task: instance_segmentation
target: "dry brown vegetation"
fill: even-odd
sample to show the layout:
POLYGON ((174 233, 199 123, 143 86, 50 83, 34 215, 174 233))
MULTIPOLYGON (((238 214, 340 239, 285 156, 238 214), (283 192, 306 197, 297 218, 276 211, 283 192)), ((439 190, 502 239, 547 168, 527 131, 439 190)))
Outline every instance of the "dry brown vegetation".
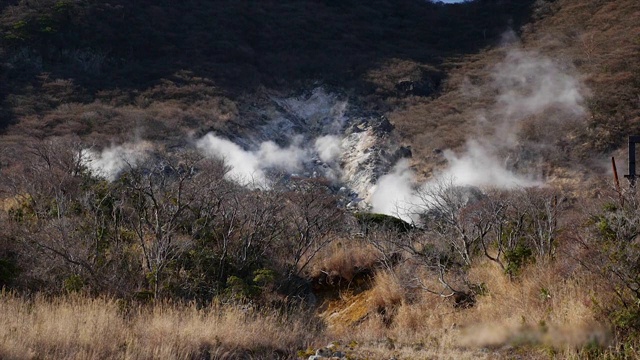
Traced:
POLYGON ((182 141, 195 131, 227 130, 228 123, 236 120, 239 114, 236 103, 223 95, 211 82, 183 71, 144 91, 129 93, 118 91, 100 91, 93 101, 78 99, 77 94, 83 92, 74 85, 73 79, 64 80, 43 78, 38 81, 44 94, 41 98, 30 95, 9 95, 7 99, 10 103, 14 113, 20 119, 9 133, 19 135, 27 135, 42 138, 52 136, 78 135, 89 141, 95 141, 97 145, 103 146, 110 142, 133 141, 141 138, 153 140, 182 141), (128 130, 135 129, 135 134, 128 130))
POLYGON ((197 15, 189 13, 190 8, 179 7, 191 15, 177 20, 167 16, 176 5, 167 1, 142 10, 127 2, 108 4, 44 1, 33 4, 18 2, 4 7, 0 22, 3 36, 0 45, 8 60, 4 63, 2 96, 4 131, 11 134, 43 136, 79 134, 102 145, 131 136, 131 127, 136 129, 135 136, 152 139, 181 141, 181 137, 213 130, 223 133, 236 133, 253 121, 241 110, 255 101, 251 94, 260 94, 264 85, 287 91, 320 79, 325 85, 350 92, 355 102, 387 116, 396 126, 405 142, 412 144, 416 168, 428 177, 444 160, 432 150, 448 148, 460 151, 468 138, 494 134, 500 123, 492 77, 505 55, 503 33, 511 28, 521 39, 521 49, 550 57, 577 76, 591 90, 585 105, 588 112, 586 122, 568 122, 566 114, 540 113, 523 120, 520 141, 532 143, 561 123, 564 135, 546 139, 547 148, 526 150, 540 152, 540 160, 559 170, 570 162, 610 152, 624 144, 624 136, 637 128, 638 26, 636 1, 538 1, 477 1, 455 6, 404 1, 401 5, 380 1, 363 4, 342 5, 332 2, 306 2, 302 5, 266 4, 251 9, 234 3, 203 2, 189 6, 200 9, 197 15), (302 14, 315 13, 316 17, 307 25, 302 14), (117 30, 132 29, 125 40, 117 30), (205 13, 224 21, 211 23, 205 13), (299 22, 282 22, 286 18, 300 18, 299 22), (77 38, 76 33, 88 34, 86 38, 77 38), (159 43, 151 50, 148 44, 159 43))
POLYGON ((640 357, 640 243, 640 197, 630 188, 613 191, 591 161, 622 147, 628 134, 640 132, 640 2, 635 0, 479 1, 452 6, 407 0, 362 2, 310 1, 261 2, 253 7, 236 1, 155 2, 153 7, 127 2, 15 1, 0 5, 0 127, 0 288, 0 359, 68 358, 178 358, 182 359, 251 358, 304 358, 333 340, 353 359, 486 358, 632 359, 640 357), (509 154, 523 159, 516 167, 541 172, 556 188, 506 191, 484 189, 487 197, 476 204, 445 203, 428 225, 418 229, 383 221, 363 228, 362 219, 336 206, 338 200, 322 182, 301 181, 292 186, 264 191, 247 189, 224 179, 225 164, 201 158, 187 149, 188 138, 213 130, 223 134, 239 134, 259 116, 247 110, 264 99, 265 86, 290 94, 318 79, 362 108, 386 115, 412 149, 415 168, 426 178, 445 163, 438 149, 462 150, 469 137, 495 137, 505 118, 494 78, 513 49, 549 58, 583 85, 585 114, 572 115, 552 106, 534 114, 523 114, 510 132, 519 146, 509 154), (161 141, 148 162, 126 170, 114 183, 95 177, 77 161, 80 148, 140 139, 161 141), (500 38, 510 23, 517 36, 500 38), (163 149, 177 146, 185 151, 167 154, 163 149))
POLYGON ((471 279, 485 281, 487 291, 471 309, 454 309, 448 299, 441 299, 425 293, 406 291, 393 274, 379 273, 373 288, 357 295, 345 293, 318 318, 311 311, 294 311, 287 316, 272 310, 230 305, 213 305, 203 308, 188 304, 129 305, 123 301, 74 295, 58 298, 25 298, 6 292, 0 297, 0 309, 6 314, 0 322, 1 335, 0 354, 6 359, 28 359, 44 357, 88 359, 110 357, 143 359, 150 358, 210 358, 214 359, 247 358, 293 358, 307 349, 318 348, 331 341, 342 344, 351 358, 389 358, 490 359, 518 357, 528 359, 551 358, 585 359, 608 354, 614 358, 633 358, 638 355, 631 347, 623 353, 613 347, 603 351, 614 339, 608 325, 601 320, 597 302, 608 298, 588 274, 575 274, 565 279, 554 265, 543 264, 530 266, 520 280, 511 282, 494 263, 486 262, 479 265, 470 272, 471 279))
POLYGON ((557 275, 557 269, 546 266, 533 266, 527 269, 527 274, 516 282, 510 281, 493 263, 483 263, 470 272, 470 277, 483 281, 488 290, 486 294, 479 297, 476 306, 465 310, 452 308, 449 299, 441 299, 424 293, 409 295, 392 275, 383 275, 372 290, 359 299, 347 298, 355 306, 385 306, 387 312, 377 311, 375 307, 365 312, 369 316, 363 319, 352 318, 352 323, 348 322, 350 316, 357 315, 359 310, 345 307, 337 316, 328 316, 324 319, 330 324, 330 334, 341 339, 352 339, 361 344, 360 350, 377 358, 393 354, 400 358, 509 358, 518 355, 524 358, 584 358, 583 347, 591 341, 606 345, 610 338, 609 330, 597 320, 597 314, 592 303, 595 289, 586 278, 565 279, 557 275), (354 336, 354 328, 359 330, 354 336))
POLYGON ((3 291, 0 295, 0 309, 3 314, 0 324, 0 356, 4 359, 31 359, 46 358, 69 359, 95 359, 99 358, 148 359, 154 358, 173 359, 236 359, 241 358, 274 359, 294 358, 297 350, 305 348, 318 339, 319 322, 311 320, 300 313, 294 317, 283 315, 271 310, 261 310, 249 307, 213 305, 205 308, 190 304, 156 304, 152 306, 129 305, 125 302, 111 299, 72 295, 61 298, 48 298, 41 296, 26 298, 3 291))
POLYGON ((584 199, 561 189, 486 190, 474 201, 463 200, 463 189, 444 185, 427 194, 420 228, 380 215, 356 216, 337 207, 336 199, 322 182, 303 180, 292 187, 255 191, 224 180, 224 164, 187 152, 177 155, 153 154, 165 164, 162 169, 143 163, 127 170, 113 183, 92 177, 75 159, 76 146, 67 138, 22 145, 20 162, 7 150, 1 219, 0 280, 7 289, 1 294, 0 355, 7 358, 85 358, 108 357, 141 358, 300 358, 334 340, 354 359, 391 357, 406 358, 633 358, 640 334, 640 319, 637 263, 640 196, 627 186, 619 194, 604 184, 596 184, 599 195, 584 199))

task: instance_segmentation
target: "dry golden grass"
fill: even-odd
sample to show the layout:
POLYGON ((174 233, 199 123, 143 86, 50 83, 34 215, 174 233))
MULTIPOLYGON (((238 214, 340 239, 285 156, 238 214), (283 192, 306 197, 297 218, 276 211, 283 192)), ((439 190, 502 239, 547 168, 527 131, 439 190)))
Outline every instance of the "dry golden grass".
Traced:
MULTIPOLYGON (((379 261, 379 251, 369 244, 351 240, 334 241, 334 242, 322 250, 314 259, 311 265, 310 273, 311 277, 317 277, 323 274, 333 277, 338 277, 351 283, 355 276, 365 271, 369 271, 373 269, 379 261)), ((360 284, 349 284, 355 286, 360 284)))
POLYGON ((595 301, 607 301, 600 293, 596 283, 584 275, 567 276, 554 264, 532 264, 519 279, 511 280, 492 262, 483 262, 470 269, 469 277, 472 282, 485 284, 488 293, 478 296, 476 305, 468 309, 453 308, 451 300, 402 286, 402 279, 388 272, 378 272, 373 288, 357 294, 343 292, 338 300, 329 301, 318 316, 304 312, 295 312, 286 317, 271 311, 220 305, 204 308, 191 305, 159 304, 144 306, 132 306, 116 300, 75 295, 50 299, 38 296, 29 300, 6 292, 0 296, 0 359, 68 358, 183 359, 204 357, 219 358, 294 358, 297 351, 317 347, 334 340, 350 345, 347 353, 354 359, 400 358, 475 359, 512 358, 516 355, 523 359, 556 358, 578 359, 585 344, 596 343, 606 348, 609 338, 607 328, 598 322, 595 301), (328 326, 320 331, 322 322, 328 326))
POLYGON ((486 262, 472 268, 469 275, 472 282, 486 284, 487 293, 477 297, 476 306, 466 309, 454 309, 450 300, 419 291, 410 295, 391 274, 378 274, 375 285, 371 290, 353 297, 343 297, 342 311, 326 312, 322 315, 330 324, 328 336, 347 342, 354 341, 359 343, 357 354, 374 358, 393 355, 399 358, 427 358, 450 359, 481 358, 511 358, 517 354, 523 358, 580 358, 579 352, 587 343, 596 343, 605 348, 610 337, 606 327, 599 323, 594 302, 599 295, 594 283, 581 274, 568 278, 563 278, 559 269, 554 264, 535 264, 530 266, 521 278, 511 281, 494 263, 486 262))
POLYGON ((27 193, 27 195, 17 195, 0 199, 0 209, 5 212, 7 212, 11 210, 16 208, 30 199, 30 197, 27 193))
POLYGON ((159 304, 148 308, 142 307, 125 311, 122 302, 101 298, 93 299, 82 296, 48 299, 41 297, 29 300, 7 293, 1 293, 0 301, 0 359, 35 359, 39 358, 74 359, 102 359, 111 358, 134 359, 189 359, 209 356, 214 359, 227 358, 293 358, 296 350, 307 347, 311 339, 316 336, 313 325, 302 314, 292 319, 270 312, 262 312, 230 306, 222 306, 200 309, 192 305, 182 305, 159 304))
POLYGON ((373 310, 397 306, 403 301, 406 295, 405 290, 395 275, 388 271, 384 271, 377 274, 375 278, 375 284, 370 294, 370 306, 373 310))
POLYGON ((488 294, 480 297, 477 306, 455 321, 464 329, 461 344, 489 347, 503 346, 516 343, 527 343, 540 344, 569 353, 592 339, 604 343, 607 334, 597 321, 594 306, 592 302, 594 287, 583 278, 579 277, 562 279, 558 270, 553 264, 542 264, 531 266, 519 280, 511 281, 493 264, 487 263, 472 270, 470 276, 486 283, 488 294))

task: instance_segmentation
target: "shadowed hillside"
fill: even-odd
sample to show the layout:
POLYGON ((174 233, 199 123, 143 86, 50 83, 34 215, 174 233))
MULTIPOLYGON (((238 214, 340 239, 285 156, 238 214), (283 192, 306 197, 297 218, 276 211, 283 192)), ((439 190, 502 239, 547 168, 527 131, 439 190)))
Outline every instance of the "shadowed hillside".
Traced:
MULTIPOLYGON (((107 3, 96 1, 19 1, 4 6, 0 15, 3 93, 18 94, 26 100, 36 102, 23 109, 3 114, 4 123, 18 123, 26 113, 41 115, 63 102, 89 103, 97 98, 111 100, 116 96, 118 104, 131 103, 137 92, 159 85, 161 79, 171 79, 177 72, 186 72, 208 81, 207 86, 232 94, 251 92, 260 85, 290 89, 301 83, 318 80, 344 88, 368 88, 363 75, 391 58, 410 60, 436 67, 448 56, 475 52, 484 47, 495 43, 500 34, 511 26, 518 27, 529 19, 530 1, 482 1, 452 6, 412 0, 394 1, 263 1, 256 3, 232 1, 114 1, 107 3), (44 103, 37 98, 50 92, 50 83, 56 83, 55 99, 44 103), (65 82, 69 85, 62 92, 58 87, 65 82)), ((433 85, 424 89, 425 96, 435 92, 443 75, 436 68, 423 74, 433 85)), ((17 105, 11 101, 2 107, 9 111, 17 105)))
POLYGON ((92 1, 60 1, 20 2, 16 5, 5 7, 2 13, 3 47, 9 57, 25 47, 42 59, 42 69, 56 76, 82 78, 101 82, 100 87, 108 86, 113 79, 139 86, 180 70, 190 70, 201 76, 223 81, 229 87, 245 91, 247 87, 259 83, 271 84, 294 80, 325 79, 341 84, 346 80, 353 80, 384 59, 402 58, 435 64, 446 56, 473 52, 495 42, 496 38, 510 26, 518 27, 528 20, 531 1, 483 1, 452 6, 412 0, 359 2, 358 1, 266 1, 253 4, 234 1, 115 1, 106 3, 92 1), (80 62, 93 55, 97 71, 78 77, 77 70, 83 70, 80 62), (74 65, 64 60, 77 60, 74 65))

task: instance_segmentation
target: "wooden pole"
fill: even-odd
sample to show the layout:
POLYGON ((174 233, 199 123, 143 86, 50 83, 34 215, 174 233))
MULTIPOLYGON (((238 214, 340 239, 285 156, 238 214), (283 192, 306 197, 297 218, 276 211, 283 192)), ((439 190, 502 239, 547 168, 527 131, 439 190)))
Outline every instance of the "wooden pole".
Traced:
POLYGON ((620 200, 621 206, 624 207, 624 198, 621 191, 618 174, 616 165, 615 160, 616 159, 612 156, 611 158, 615 184, 620 200))

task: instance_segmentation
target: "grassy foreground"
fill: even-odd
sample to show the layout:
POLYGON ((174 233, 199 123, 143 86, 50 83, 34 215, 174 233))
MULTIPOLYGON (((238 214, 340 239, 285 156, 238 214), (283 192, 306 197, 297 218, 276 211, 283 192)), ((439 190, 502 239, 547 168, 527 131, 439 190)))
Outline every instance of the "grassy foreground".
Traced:
POLYGON ((199 309, 191 305, 158 304, 153 306, 128 308, 121 302, 103 298, 91 298, 83 296, 72 296, 50 299, 39 297, 29 300, 4 292, 0 298, 0 359, 106 359, 110 358, 131 359, 183 359, 284 358, 295 357, 295 349, 303 347, 315 336, 312 325, 304 317, 290 318, 271 312, 259 312, 238 307, 214 307, 199 309))
POLYGON ((449 300, 424 293, 408 294, 397 282, 397 274, 383 272, 378 274, 372 288, 357 294, 344 292, 336 299, 326 302, 319 314, 298 310, 283 313, 272 310, 257 310, 247 306, 217 304, 202 309, 192 304, 161 303, 142 305, 132 305, 116 300, 78 295, 50 298, 39 296, 29 299, 5 291, 0 298, 0 359, 72 358, 77 359, 115 358, 130 359, 284 359, 307 358, 314 350, 331 342, 338 343, 350 359, 478 359, 512 358, 531 359, 563 358, 572 359, 599 358, 631 358, 640 355, 627 348, 624 354, 608 346, 615 341, 598 315, 598 302, 605 300, 588 276, 562 279, 562 269, 552 264, 533 264, 521 279, 512 282, 493 263, 485 262, 472 269, 469 277, 485 283, 490 292, 479 297, 476 305, 470 308, 453 308, 449 300))

